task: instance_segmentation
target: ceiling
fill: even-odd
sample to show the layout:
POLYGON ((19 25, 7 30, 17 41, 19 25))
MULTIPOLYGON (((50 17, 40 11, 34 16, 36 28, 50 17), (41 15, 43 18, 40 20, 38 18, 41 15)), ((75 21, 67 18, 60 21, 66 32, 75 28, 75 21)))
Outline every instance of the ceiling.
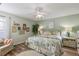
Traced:
POLYGON ((6 12, 12 14, 25 18, 28 18, 32 20, 36 20, 34 16, 35 16, 36 12, 35 14, 35 10, 37 7, 41 7, 43 10, 43 11, 45 14, 43 19, 54 18, 64 16, 75 14, 79 14, 79 4, 77 3, 68 3, 70 4, 66 3, 2 3, 0 6, 0 11, 6 12))

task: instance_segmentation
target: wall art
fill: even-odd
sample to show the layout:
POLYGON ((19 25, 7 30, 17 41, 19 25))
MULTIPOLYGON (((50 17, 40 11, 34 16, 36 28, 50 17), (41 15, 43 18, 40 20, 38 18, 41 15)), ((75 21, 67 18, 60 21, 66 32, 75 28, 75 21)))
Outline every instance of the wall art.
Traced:
POLYGON ((27 24, 23 24, 23 30, 25 31, 27 26, 25 25, 27 24))
POLYGON ((12 33, 18 32, 17 31, 17 29, 15 25, 13 26, 12 27, 12 33))

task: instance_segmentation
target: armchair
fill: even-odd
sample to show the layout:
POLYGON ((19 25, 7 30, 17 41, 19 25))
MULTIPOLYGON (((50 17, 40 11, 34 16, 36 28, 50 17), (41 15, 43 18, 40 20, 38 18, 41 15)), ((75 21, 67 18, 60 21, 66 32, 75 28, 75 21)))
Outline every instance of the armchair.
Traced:
POLYGON ((0 46, 0 56, 3 56, 13 49, 13 40, 11 39, 3 39, 5 40, 1 40, 0 43, 1 43, 0 46))

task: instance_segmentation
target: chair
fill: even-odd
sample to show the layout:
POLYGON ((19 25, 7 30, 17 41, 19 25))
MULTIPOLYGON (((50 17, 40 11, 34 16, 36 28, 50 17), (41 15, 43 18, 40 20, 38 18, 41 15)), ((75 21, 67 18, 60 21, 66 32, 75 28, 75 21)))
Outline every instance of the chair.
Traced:
POLYGON ((13 49, 13 40, 11 39, 3 39, 5 40, 1 40, 0 43, 1 43, 0 48, 0 56, 3 56, 13 49))

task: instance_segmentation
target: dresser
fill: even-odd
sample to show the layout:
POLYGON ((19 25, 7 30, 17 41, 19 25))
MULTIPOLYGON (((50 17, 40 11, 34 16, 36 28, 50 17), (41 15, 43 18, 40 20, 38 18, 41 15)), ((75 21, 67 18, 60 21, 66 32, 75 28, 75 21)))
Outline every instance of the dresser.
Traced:
POLYGON ((64 46, 73 48, 77 48, 77 39, 72 37, 64 37, 62 41, 63 45, 64 46))

